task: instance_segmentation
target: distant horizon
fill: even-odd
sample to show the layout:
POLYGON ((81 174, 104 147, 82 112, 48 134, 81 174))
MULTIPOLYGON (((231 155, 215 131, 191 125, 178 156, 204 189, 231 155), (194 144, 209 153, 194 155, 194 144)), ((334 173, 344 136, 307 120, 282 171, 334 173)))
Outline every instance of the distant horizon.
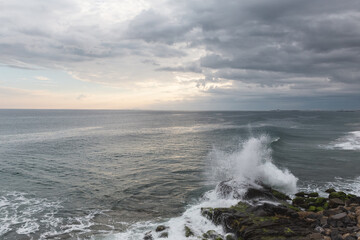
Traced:
POLYGON ((311 111, 332 112, 353 112, 360 111, 360 109, 336 109, 332 110, 326 109, 281 109, 259 110, 219 110, 215 109, 211 110, 182 110, 160 109, 72 109, 68 108, 68 109, 55 108, 49 109, 51 108, 0 108, 0 110, 63 110, 76 111, 80 110, 89 111, 147 111, 152 112, 150 111, 167 112, 264 112, 291 111, 306 111, 313 112, 311 111))

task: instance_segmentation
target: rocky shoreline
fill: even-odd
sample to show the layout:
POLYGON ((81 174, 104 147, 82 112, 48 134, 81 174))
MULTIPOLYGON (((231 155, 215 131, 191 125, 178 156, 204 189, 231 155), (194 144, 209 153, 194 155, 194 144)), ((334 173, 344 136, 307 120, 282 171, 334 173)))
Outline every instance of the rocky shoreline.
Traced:
MULTIPOLYGON (((249 188, 239 203, 229 208, 201 208, 201 214, 210 220, 216 225, 221 225, 226 234, 222 235, 212 230, 205 233, 201 236, 195 236, 191 226, 185 226, 184 233, 184 239, 233 240, 276 240, 280 239, 299 240, 360 240, 360 197, 342 192, 338 192, 334 189, 327 189, 328 197, 320 197, 317 192, 306 193, 302 192, 296 193, 293 199, 282 193, 263 184, 260 184, 249 188)), ((222 182, 218 188, 221 194, 225 196, 234 193, 234 189, 226 182, 222 182)), ((159 233, 161 238, 167 238, 168 235, 166 226, 158 226, 155 231, 159 233)), ((144 240, 149 240, 153 239, 151 231, 144 236, 144 240)))

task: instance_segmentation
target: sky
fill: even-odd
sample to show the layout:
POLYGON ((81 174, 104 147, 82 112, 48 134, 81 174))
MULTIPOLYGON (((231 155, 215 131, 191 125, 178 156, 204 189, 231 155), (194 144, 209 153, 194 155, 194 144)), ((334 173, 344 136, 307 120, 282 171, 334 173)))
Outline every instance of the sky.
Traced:
POLYGON ((145 109, 168 110, 267 110, 278 109, 321 110, 360 109, 360 1, 356 0, 209 0, 205 1, 195 0, 180 1, 170 0, 0 0, 0 108, 49 109, 145 109))

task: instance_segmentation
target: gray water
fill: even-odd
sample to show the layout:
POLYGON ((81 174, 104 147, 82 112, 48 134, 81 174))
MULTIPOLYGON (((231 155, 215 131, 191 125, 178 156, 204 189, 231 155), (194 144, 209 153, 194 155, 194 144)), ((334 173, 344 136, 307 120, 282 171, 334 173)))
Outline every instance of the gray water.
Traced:
MULTIPOLYGON (((360 112, 282 111, 256 112, 170 112, 134 111, 55 110, 0 110, 0 239, 104 239, 138 239, 148 227, 161 222, 173 223, 193 206, 203 201, 202 197, 214 189, 219 181, 240 177, 259 178, 290 194, 295 191, 290 185, 295 183, 298 189, 322 190, 330 186, 360 195, 360 112)), ((174 235, 169 239, 182 239, 174 235)))

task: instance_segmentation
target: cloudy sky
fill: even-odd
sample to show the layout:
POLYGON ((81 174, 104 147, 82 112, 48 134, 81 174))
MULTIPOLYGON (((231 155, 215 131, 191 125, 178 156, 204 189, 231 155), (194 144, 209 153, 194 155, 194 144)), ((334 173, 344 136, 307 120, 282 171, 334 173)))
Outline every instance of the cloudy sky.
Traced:
POLYGON ((324 109, 360 109, 360 0, 209 0, 205 1, 197 0, 179 1, 171 0, 0 0, 0 108, 54 108, 210 110, 324 109))

